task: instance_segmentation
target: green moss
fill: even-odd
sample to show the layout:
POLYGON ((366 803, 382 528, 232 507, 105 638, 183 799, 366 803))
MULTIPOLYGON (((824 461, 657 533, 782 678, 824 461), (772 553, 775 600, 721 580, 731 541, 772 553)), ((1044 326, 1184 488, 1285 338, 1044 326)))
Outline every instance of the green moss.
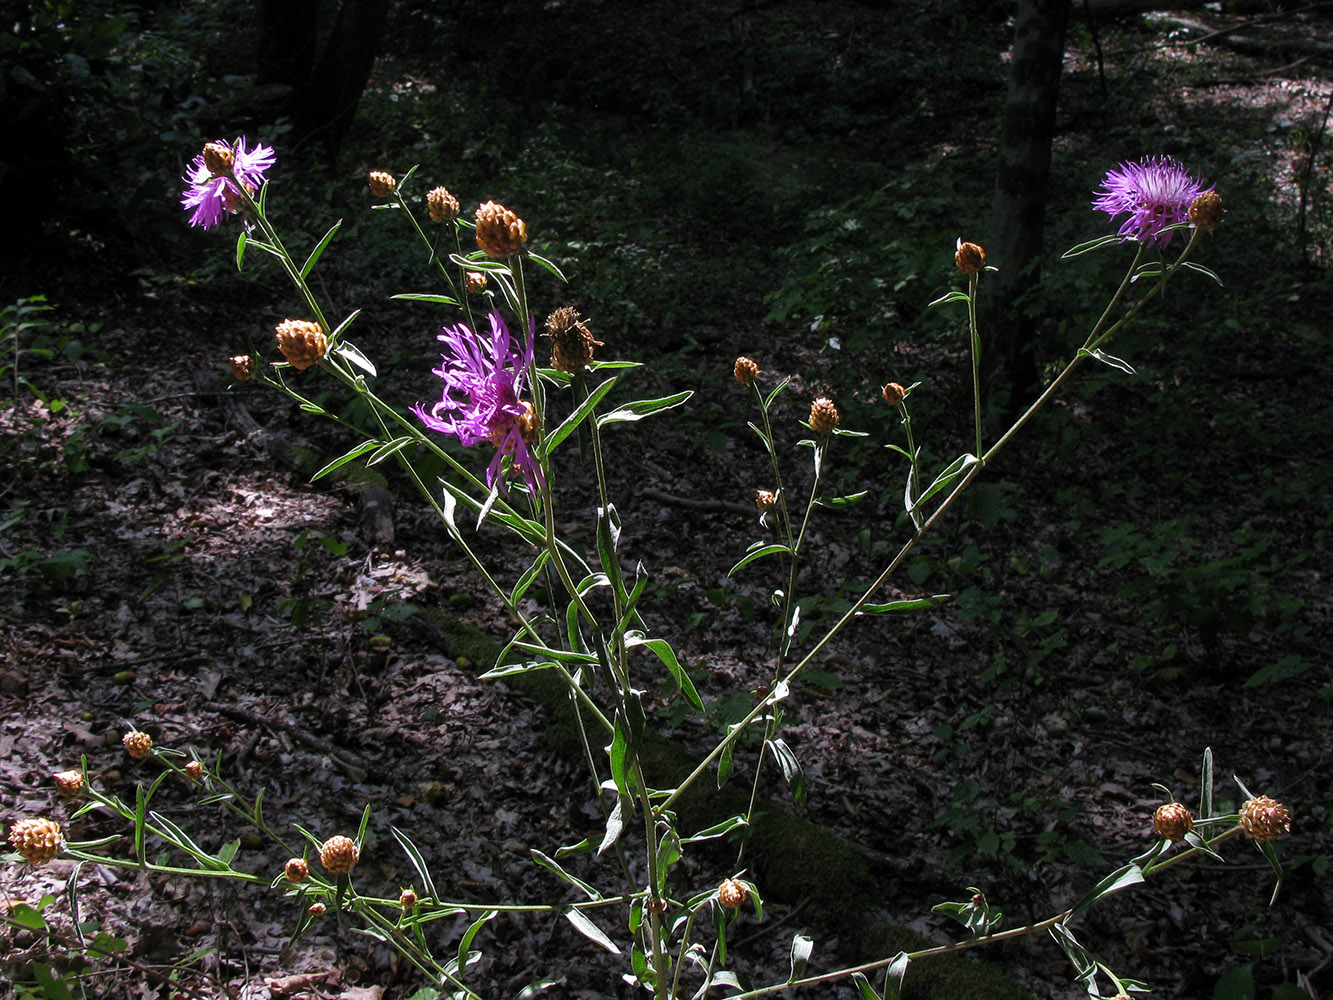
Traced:
MULTIPOLYGON (((974 956, 951 954, 919 959, 911 963, 904 979, 901 1000, 1032 1000, 1033 995, 994 966, 974 956)), ((890 957, 898 953, 919 951, 932 947, 932 942, 907 928, 876 922, 868 927, 862 935, 860 943, 862 961, 874 961, 890 957)))

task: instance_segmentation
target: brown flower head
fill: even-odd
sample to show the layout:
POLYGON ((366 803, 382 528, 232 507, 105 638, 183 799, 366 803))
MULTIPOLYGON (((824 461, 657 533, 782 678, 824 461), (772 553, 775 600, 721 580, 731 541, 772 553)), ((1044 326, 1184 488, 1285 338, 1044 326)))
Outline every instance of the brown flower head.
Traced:
POLYGON ((320 861, 324 868, 332 874, 339 874, 350 872, 359 862, 359 850, 354 841, 347 837, 339 835, 326 840, 320 848, 320 861))
POLYGON ((427 203, 429 216, 435 223, 445 223, 454 221, 461 214, 461 207, 459 201, 445 188, 440 186, 430 190, 427 195, 427 203))
POLYGON ((756 505, 757 509, 764 511, 773 507, 776 502, 776 494, 770 490, 758 489, 756 492, 756 505))
POLYGON ((465 278, 465 285, 467 293, 472 294, 479 294, 486 289, 488 282, 488 277, 484 272, 474 271, 467 271, 465 278))
POLYGON ((986 259, 985 251, 981 246, 975 243, 960 241, 955 256, 956 265, 961 272, 969 275, 976 274, 984 268, 986 259))
POLYGON ((299 884, 305 881, 309 875, 309 865, 305 859, 292 857, 284 864, 284 877, 289 883, 299 884))
POLYGON ((419 900, 418 894, 410 888, 402 890, 399 901, 401 908, 405 911, 409 911, 415 907, 419 900))
POLYGON ((396 180, 392 173, 377 170, 369 172, 368 179, 369 187, 373 196, 383 198, 391 194, 396 189, 396 180))
POLYGON ((520 252, 528 239, 526 225, 515 213, 492 201, 488 201, 478 208, 475 217, 477 246, 488 256, 497 259, 504 259, 520 252))
POLYGON ((835 429, 840 421, 840 416, 834 403, 826 397, 818 397, 812 404, 809 419, 810 426, 816 433, 828 433, 835 429))
POLYGON ((135 759, 143 759, 151 753, 153 746, 153 740, 149 734, 135 730, 131 730, 122 735, 122 744, 129 755, 135 759))
POLYGON ((601 346, 602 342, 596 340, 576 309, 568 305, 557 309, 548 316, 545 326, 544 335, 552 340, 551 366, 557 370, 573 373, 581 370, 592 361, 595 346, 601 346))
POLYGON ((285 358, 291 366, 299 370, 304 370, 318 363, 327 354, 328 344, 327 337, 317 322, 293 319, 286 319, 274 328, 279 347, 285 358))
POLYGON ((233 377, 238 383, 250 380, 255 372, 255 365, 254 358, 249 355, 238 355, 230 357, 230 361, 233 377))
POLYGON ((906 390, 900 383, 890 382, 883 387, 882 392, 883 397, 888 404, 895 406, 900 405, 904 400, 906 396, 906 390))
POLYGON ((193 781, 198 781, 203 778, 205 771, 203 764, 197 760, 190 760, 184 766, 184 771, 187 777, 193 781))
POLYGON ((84 782, 82 771, 75 769, 54 773, 53 779, 61 796, 67 798, 76 797, 82 790, 84 782))
POLYGON ((42 865, 57 857, 64 843, 59 824, 45 818, 26 818, 17 821, 10 828, 8 836, 10 846, 30 865, 42 865))
POLYGON ((308 906, 307 913, 313 918, 321 918, 326 912, 326 906, 323 902, 315 901, 308 906))
POLYGON ((726 909, 738 909, 746 902, 749 896, 749 890, 743 883, 734 879, 725 879, 718 890, 719 903, 726 909))
POLYGON ((1274 840, 1285 834, 1290 832, 1290 814, 1286 806, 1268 796, 1262 796, 1248 800, 1242 804, 1239 815, 1239 824, 1247 838, 1262 843, 1274 840))
POLYGON ((1154 832, 1160 837, 1173 842, 1181 841, 1192 829, 1194 820, 1191 811, 1179 802, 1164 803, 1156 809, 1152 820, 1154 832))
POLYGON ((1202 193, 1195 197, 1188 210, 1188 219, 1196 229, 1207 229, 1211 234, 1222 221, 1224 213, 1221 196, 1214 189, 1202 193))
POLYGON ((235 155, 233 150, 228 144, 219 142, 208 142, 203 149, 203 162, 212 177, 218 177, 231 174, 233 170, 235 155))
POLYGON ((733 372, 735 379, 742 384, 749 384, 754 382, 760 373, 757 363, 750 358, 742 355, 736 359, 733 372))

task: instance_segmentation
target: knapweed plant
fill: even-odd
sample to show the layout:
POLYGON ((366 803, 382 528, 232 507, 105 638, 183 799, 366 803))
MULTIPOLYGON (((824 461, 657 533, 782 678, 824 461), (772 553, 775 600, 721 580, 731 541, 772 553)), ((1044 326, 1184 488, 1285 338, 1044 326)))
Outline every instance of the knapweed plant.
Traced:
MULTIPOLYGON (((788 967, 740 976, 728 963, 727 937, 743 907, 763 918, 762 888, 747 865, 746 846, 764 768, 776 766, 799 802, 808 792, 804 769, 783 735, 783 702, 798 695, 803 673, 860 617, 908 614, 948 600, 947 594, 892 601, 879 599, 889 578, 1030 419, 1087 360, 1134 371, 1105 350, 1111 339, 1173 281, 1216 276, 1190 258, 1222 220, 1221 198, 1169 157, 1122 164, 1108 173, 1094 206, 1122 224, 1118 231, 1075 247, 1065 256, 1118 249, 1132 258, 1085 341, 1015 424, 989 443, 984 436, 978 382, 984 339, 976 290, 990 268, 981 245, 959 240, 955 260, 967 283, 934 303, 965 305, 974 383, 972 449, 935 469, 927 466, 908 411, 915 386, 889 382, 878 391, 901 420, 902 440, 878 443, 843 425, 836 403, 824 396, 810 401, 803 444, 814 463, 808 494, 791 495, 774 403, 792 381, 765 379, 760 362, 741 356, 731 371, 755 407, 750 426, 767 449, 768 462, 754 471, 763 537, 738 557, 732 573, 773 570, 774 672, 740 720, 725 724, 693 771, 669 787, 656 785, 641 752, 648 729, 670 730, 646 706, 644 692, 668 684, 692 711, 707 709, 668 635, 651 635, 640 609, 650 581, 643 565, 625 566, 619 550, 621 519, 607 483, 604 429, 679 408, 691 393, 620 401, 619 380, 633 362, 601 360, 590 324, 569 306, 538 321, 529 308, 529 280, 564 280, 558 267, 529 248, 527 226, 511 210, 487 201, 466 218, 455 195, 437 186, 419 204, 408 196, 415 174, 370 173, 370 190, 430 259, 441 290, 402 297, 455 308, 459 317, 436 334, 440 353, 429 401, 394 407, 375 394, 376 365, 351 339, 357 314, 329 316, 310 280, 338 225, 298 257, 284 243, 269 212, 272 150, 238 141, 209 143, 190 168, 183 203, 196 226, 236 225, 235 261, 242 268, 256 252, 276 259, 297 290, 295 316, 273 317, 278 361, 242 354, 230 359, 236 380, 263 382, 317 416, 333 417, 307 385, 329 380, 372 414, 371 429, 313 478, 352 462, 397 465, 513 621, 513 633, 487 677, 544 671, 557 678, 574 706, 591 788, 605 819, 600 835, 547 852, 564 831, 531 848, 532 861, 564 881, 567 891, 540 904, 441 896, 410 831, 391 831, 418 877, 414 885, 386 895, 366 894, 355 877, 364 853, 369 807, 358 831, 273 830, 259 796, 250 798, 225 780, 222 755, 209 763, 129 732, 126 751, 159 762, 162 772, 129 803, 90 787, 85 766, 55 776, 62 794, 84 797, 78 812, 114 813, 133 828, 132 850, 117 841, 67 843, 54 820, 32 817, 11 823, 8 836, 17 858, 37 865, 57 856, 144 871, 241 881, 300 899, 298 933, 332 909, 399 952, 419 973, 428 995, 480 998, 469 974, 497 914, 564 921, 623 961, 623 980, 659 1000, 713 995, 752 998, 849 978, 864 998, 895 998, 913 961, 1039 931, 1054 938, 1093 997, 1120 997, 1147 987, 1097 958, 1077 937, 1077 917, 1100 900, 1182 862, 1217 855, 1222 843, 1243 834, 1280 871, 1272 842, 1290 829, 1286 806, 1248 791, 1235 813, 1214 808, 1211 752, 1203 757, 1200 802, 1191 810, 1164 787, 1143 852, 1109 873, 1069 907, 1038 922, 1008 928, 980 888, 934 907, 965 929, 957 942, 847 968, 812 971, 813 939, 795 934, 788 967), (800 628, 799 570, 820 508, 858 499, 823 495, 835 446, 891 448, 902 460, 900 482, 881 485, 901 498, 907 537, 864 592, 817 639, 800 628), (213 851, 151 806, 155 791, 169 778, 197 784, 200 805, 222 806, 243 825, 281 845, 290 858, 280 871, 246 871, 237 839, 213 851), (748 809, 705 829, 681 828, 677 806, 695 784, 726 783, 745 754, 753 782, 748 809), (587 507, 594 542, 586 550, 561 538, 553 501, 554 483, 585 461, 595 470, 596 494, 587 507), (491 565, 477 550, 464 526, 516 535, 527 560, 521 565, 491 565), (678 862, 704 840, 727 844, 734 861, 703 882, 691 882, 678 862), (578 853, 601 856, 594 879, 569 873, 560 861, 578 853), (462 915, 469 927, 454 940, 445 931, 462 915)), ((526 998, 555 985, 559 964, 554 957, 532 968, 526 998)))

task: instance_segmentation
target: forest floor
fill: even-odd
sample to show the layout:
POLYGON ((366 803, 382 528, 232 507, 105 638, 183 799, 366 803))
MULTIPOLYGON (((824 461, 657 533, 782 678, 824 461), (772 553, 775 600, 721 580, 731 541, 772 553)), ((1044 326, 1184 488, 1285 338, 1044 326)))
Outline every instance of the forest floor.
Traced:
MULTIPOLYGON (((882 597, 952 592, 956 599, 911 618, 858 621, 788 700, 783 734, 803 763, 810 796, 800 814, 846 840, 869 867, 876 891, 848 907, 944 943, 958 935, 931 907, 980 885, 1012 926, 1053 915, 1149 843, 1156 782, 1197 805, 1202 757, 1211 747, 1219 801, 1241 801, 1230 775, 1291 805, 1293 834, 1280 844, 1287 875, 1271 906, 1274 875, 1261 853, 1233 840, 1220 861, 1181 866, 1088 912, 1079 938, 1111 967, 1169 997, 1318 996, 1333 989, 1333 936, 1327 929, 1333 764, 1328 633, 1330 375, 1323 318, 1304 306, 1328 287, 1315 247, 1278 295, 1239 276, 1240 320, 1206 332, 1210 345, 1163 363, 1157 346, 1134 387, 1106 380, 1059 403, 998 459, 992 509, 947 523, 882 597)), ((535 902, 569 898, 528 856, 599 834, 603 818, 582 764, 551 754, 543 707, 495 681, 428 611, 457 616, 503 644, 513 629, 424 505, 391 478, 392 513, 370 511, 356 485, 315 483, 274 458, 274 441, 331 457, 349 443, 255 386, 228 386, 229 332, 255 327, 252 298, 281 301, 272 287, 223 276, 206 286, 120 273, 106 246, 83 246, 84 267, 27 287, 54 302, 52 356, 22 355, 0 430, 8 473, 0 507, 0 819, 50 815, 78 840, 120 836, 105 852, 132 858, 128 823, 58 798, 50 775, 86 761, 92 783, 127 802, 162 766, 125 755, 120 736, 131 727, 201 759, 240 790, 262 790, 269 825, 351 835, 372 808, 357 888, 389 899, 417 879, 389 829, 406 831, 434 866, 436 886, 449 898, 535 902)), ((762 309, 708 319, 684 356, 663 347, 674 329, 649 330, 642 352, 607 339, 606 356, 656 361, 639 388, 697 391, 691 407, 610 433, 609 482, 623 521, 621 557, 651 574, 643 612, 655 634, 669 636, 711 710, 724 714, 772 679, 773 618, 762 564, 727 572, 764 529, 748 506, 768 460, 745 429, 747 397, 730 376, 737 353, 760 357, 766 380, 794 376, 779 416, 793 445, 811 396, 847 376, 842 360, 803 324, 764 324, 762 309)), ((73 972, 68 881, 78 879, 80 915, 127 948, 91 962, 88 997, 411 998, 422 982, 406 962, 329 915, 290 945, 302 905, 280 891, 60 861, 0 869, 5 904, 40 903, 54 939, 9 924, 0 931, 0 995, 60 997, 34 984, 43 966, 73 972)), ((863 504, 816 514, 801 592, 841 596, 872 577, 902 538, 900 470, 884 480, 874 440, 838 439, 833 457, 872 491, 863 504)), ((556 918, 501 917, 486 927, 473 980, 483 996, 510 996, 543 973, 570 999, 636 995, 618 979, 623 966, 556 918)), ((785 977, 793 933, 815 937, 812 971, 868 959, 854 929, 796 899, 775 898, 733 937, 733 967, 763 983, 785 977)), ((1262 55, 1226 69, 1194 92, 1195 105, 1271 114, 1291 129, 1317 125, 1331 87, 1326 73, 1270 73, 1262 55)), ((212 848, 239 836, 238 867, 276 877, 287 855, 173 777, 153 802, 212 848)), ((982 951, 1039 999, 1085 995, 1050 936, 1037 934, 982 951)), ((845 394, 868 400, 885 380, 938 371, 942 395, 966 399, 966 354, 903 334, 884 370, 845 394)), ((434 391, 418 376, 435 345, 417 327, 371 324, 375 354, 404 372, 385 380, 408 403, 434 391)), ((566 537, 591 544, 592 472, 569 456, 557 504, 566 537)), ((682 897, 729 874, 707 852, 678 868, 682 897)), ((707 748, 716 725, 691 717, 672 721, 673 736, 694 752, 707 748)), ((481 555, 505 565, 511 544, 489 527, 472 536, 481 555)), ((1295 177, 1299 155, 1275 143, 1273 175, 1295 177)), ((780 777, 770 766, 762 796, 793 809, 780 777)), ((447 954, 469 922, 462 916, 436 925, 447 954)), ((1095 73, 1073 78, 1070 101, 1094 102, 1095 73)), ((673 716, 669 688, 648 692, 657 719, 673 716)), ((838 613, 834 599, 810 607, 815 628, 838 613)), ((1287 184, 1266 210, 1294 212, 1287 184)), ((738 752, 736 783, 754 775, 738 752)), ((966 420, 948 431, 966 448, 966 420)), ((820 995, 853 997, 845 983, 820 995)))

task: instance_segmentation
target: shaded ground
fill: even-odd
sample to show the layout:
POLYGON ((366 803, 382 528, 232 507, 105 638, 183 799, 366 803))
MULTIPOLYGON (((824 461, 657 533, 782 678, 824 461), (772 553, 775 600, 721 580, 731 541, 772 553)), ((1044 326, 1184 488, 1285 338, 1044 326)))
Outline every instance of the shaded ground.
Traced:
MULTIPOLYGON (((1168 308, 1183 342, 1172 346, 1157 327, 1123 345, 1141 376, 1089 381, 1001 458, 989 501, 948 525, 895 583, 902 593, 954 592, 953 604, 905 622, 859 624, 790 702, 785 736, 802 758, 812 792, 804 815, 856 844, 877 885, 859 910, 949 941, 953 932, 929 908, 978 884, 1015 923, 1056 913, 1113 866, 1143 849, 1157 781, 1194 803, 1203 748, 1213 747, 1223 797, 1232 774, 1293 804, 1287 883, 1270 909, 1271 874, 1259 854, 1230 845, 1229 864, 1180 869, 1091 912, 1082 939, 1118 970, 1149 982, 1161 996, 1201 996, 1263 952, 1256 980, 1328 991, 1333 950, 1326 927, 1329 781, 1327 365, 1321 317, 1299 306, 1320 292, 1317 272, 1262 286, 1228 272, 1223 233, 1210 263, 1233 287, 1187 295, 1226 296, 1200 350, 1186 292, 1168 308)), ((125 798, 157 769, 125 758, 118 738, 131 725, 212 762, 241 789, 262 789, 275 828, 298 822, 323 835, 353 832, 367 802, 374 810, 358 887, 390 897, 414 878, 387 830, 407 830, 432 861, 441 893, 471 900, 549 901, 561 890, 526 855, 599 834, 602 820, 582 769, 548 750, 544 716, 529 700, 475 676, 474 650, 405 607, 447 609, 503 642, 510 630, 419 504, 400 490, 390 539, 377 535, 356 483, 316 487, 274 459, 264 434, 332 456, 343 440, 265 394, 228 388, 221 359, 258 325, 248 307, 277 298, 276 281, 124 284, 105 257, 89 251, 96 275, 84 289, 45 282, 61 330, 80 317, 83 349, 20 360, 47 405, 21 390, 1 415, 10 481, 4 496, 0 772, 6 816, 62 813, 48 776, 85 756, 96 784, 125 798)), ((849 477, 872 489, 862 506, 816 520, 802 592, 831 594, 871 577, 896 537, 901 476, 874 450, 894 429, 869 406, 879 383, 928 376, 940 399, 966 398, 966 358, 893 317, 895 347, 831 349, 806 323, 766 324, 753 294, 746 310, 644 325, 639 339, 608 337, 607 354, 658 360, 639 387, 698 388, 690 413, 615 432, 611 483, 626 526, 621 550, 653 573, 648 623, 672 637, 706 699, 720 707, 770 680, 769 580, 756 568, 725 574, 760 530, 745 509, 766 462, 747 437, 731 359, 752 352, 770 375, 797 376, 780 417, 793 432, 812 394, 832 388, 875 436, 842 452, 849 477)), ((181 964, 179 995, 302 995, 410 997, 419 981, 387 953, 328 919, 289 949, 295 904, 273 893, 83 868, 82 914, 128 942, 133 966, 104 960, 89 996, 178 996, 157 978, 181 964)), ((1155 84, 1143 113, 1190 130, 1193 116, 1244 115, 1316 126, 1330 84, 1269 59, 1213 49, 1213 82, 1184 92, 1130 52, 1109 55, 1155 84)), ((487 928, 476 986, 509 997, 533 977, 533 954, 557 964, 564 997, 630 995, 602 954, 561 921, 504 919, 487 928)), ((737 967, 783 976, 792 932, 810 932, 819 969, 858 960, 856 937, 799 899, 778 899, 732 950, 737 967)), ((1102 159, 1130 155, 1121 135, 1078 128, 1100 87, 1085 46, 1071 53, 1063 196, 1081 206, 1102 159)), ((432 345, 421 318, 373 304, 364 326, 398 399, 418 399, 432 345)), ((1059 949, 1042 935, 986 953, 1039 997, 1082 996, 1059 949)), ((1301 147, 1275 142, 1242 191, 1274 185, 1266 209, 1290 219, 1301 147)), ((61 894, 71 863, 0 874, 10 901, 61 894)), ((168 781, 159 804, 219 841, 243 834, 168 781)), ((589 532, 590 472, 571 463, 558 506, 570 535, 589 532)), ((968 427, 942 403, 920 416, 936 456, 963 450, 968 427)), ((45 947, 30 932, 8 930, 6 974, 28 980, 45 947)), ((285 851, 245 839, 241 859, 252 870, 278 873, 285 851)), ((682 885, 711 886, 727 862, 706 854, 683 865, 682 885)), ((1244 199, 1230 200, 1236 233, 1266 233, 1244 199)), ((125 834, 124 825, 88 816, 70 836, 125 834)), ((676 735, 702 749, 714 729, 687 719, 676 735)), ((951 278, 946 251, 923 283, 942 292, 951 278)), ((480 551, 503 562, 504 540, 482 531, 480 551)), ((47 910, 57 930, 69 931, 68 904, 61 898, 47 910)), ((1250 122, 1221 141, 1249 144, 1261 131, 1250 122)), ((751 289, 708 291, 731 310, 751 289)), ((457 942, 462 922, 438 929, 441 942, 457 942)), ((770 774, 765 793, 785 802, 780 781, 770 774)))

